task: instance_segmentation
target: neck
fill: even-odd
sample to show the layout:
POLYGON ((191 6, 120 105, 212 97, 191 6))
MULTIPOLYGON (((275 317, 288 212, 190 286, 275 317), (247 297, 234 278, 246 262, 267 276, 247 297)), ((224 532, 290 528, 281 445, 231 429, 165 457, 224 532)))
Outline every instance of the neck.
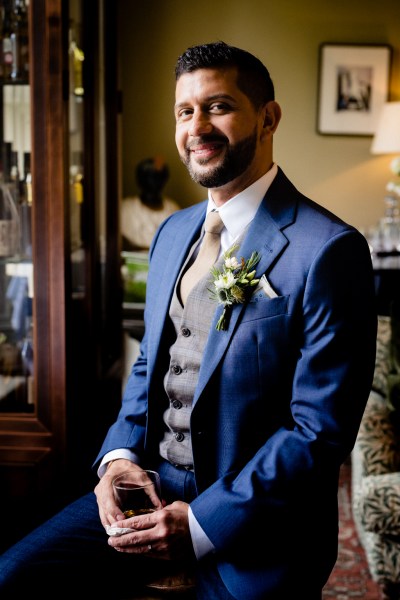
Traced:
POLYGON ((223 186, 215 188, 210 188, 211 195, 216 206, 221 206, 235 196, 252 185, 256 181, 270 170, 273 165, 273 161, 271 160, 261 168, 249 173, 250 172, 245 173, 223 186))

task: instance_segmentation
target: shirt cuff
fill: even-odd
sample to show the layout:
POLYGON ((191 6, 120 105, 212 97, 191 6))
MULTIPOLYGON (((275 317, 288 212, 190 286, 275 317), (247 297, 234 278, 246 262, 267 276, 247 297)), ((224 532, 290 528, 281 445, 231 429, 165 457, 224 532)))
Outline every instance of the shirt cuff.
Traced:
POLYGON ((195 554, 198 560, 207 554, 216 550, 214 546, 199 524, 194 516, 189 505, 188 515, 190 534, 191 534, 192 542, 195 554))
POLYGON ((129 460, 135 464, 139 464, 139 459, 137 455, 133 452, 128 449, 118 449, 109 452, 105 454, 98 468, 97 474, 100 479, 106 471, 107 465, 111 460, 115 460, 120 458, 129 460))

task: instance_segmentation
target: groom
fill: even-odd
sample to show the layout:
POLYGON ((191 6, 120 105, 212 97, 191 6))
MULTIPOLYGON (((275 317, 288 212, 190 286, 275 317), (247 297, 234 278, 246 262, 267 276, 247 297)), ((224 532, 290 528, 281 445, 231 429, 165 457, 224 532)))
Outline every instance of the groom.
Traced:
POLYGON ((70 589, 76 577, 94 594, 112 598, 111 583, 117 580, 132 595, 137 582, 157 568, 195 563, 198 600, 282 600, 289 598, 319 599, 337 557, 338 527, 337 498, 339 468, 352 449, 371 385, 375 355, 376 315, 371 261, 367 242, 357 230, 309 199, 295 188, 273 160, 273 138, 282 115, 267 68, 249 52, 219 42, 188 48, 176 64, 176 146, 193 180, 208 189, 208 200, 173 214, 160 227, 151 245, 145 316, 145 334, 126 388, 119 416, 110 429, 95 462, 100 479, 94 493, 77 501, 3 555, 0 561, 0 593, 9 598, 26 583, 30 591, 52 592, 49 582, 57 582, 60 589, 70 589), (140 471, 149 467, 160 472, 165 506, 152 514, 126 519, 114 501, 110 481, 123 470, 140 471), (218 211, 218 254, 213 272, 181 286, 182 275, 202 254, 203 223, 209 212, 218 211), (120 537, 108 536, 105 530, 111 525, 133 529, 120 537))

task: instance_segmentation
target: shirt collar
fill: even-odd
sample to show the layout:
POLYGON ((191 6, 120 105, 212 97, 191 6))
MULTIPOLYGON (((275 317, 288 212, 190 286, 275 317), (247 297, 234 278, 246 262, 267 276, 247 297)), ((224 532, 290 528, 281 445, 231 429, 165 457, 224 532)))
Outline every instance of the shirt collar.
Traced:
POLYGON ((278 166, 274 163, 270 170, 247 188, 229 200, 220 207, 216 206, 212 198, 211 191, 208 191, 208 199, 207 214, 212 210, 219 210, 221 218, 231 238, 236 239, 253 219, 265 195, 276 175, 278 170, 278 166))

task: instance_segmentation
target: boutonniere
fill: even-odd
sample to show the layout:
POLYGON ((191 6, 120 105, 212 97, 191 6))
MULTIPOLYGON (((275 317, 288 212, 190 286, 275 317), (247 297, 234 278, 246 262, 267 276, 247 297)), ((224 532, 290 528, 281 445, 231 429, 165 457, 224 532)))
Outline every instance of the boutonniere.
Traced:
POLYGON ((242 257, 239 263, 236 257, 231 255, 238 249, 239 245, 234 245, 224 253, 223 257, 224 261, 221 270, 213 266, 211 270, 214 280, 213 279, 214 289, 209 289, 213 299, 224 306, 223 312, 216 325, 216 330, 226 330, 228 313, 231 309, 232 305, 238 303, 243 303, 251 293, 259 282, 259 279, 255 279, 255 265, 260 261, 260 256, 258 252, 253 252, 247 261, 242 257))

